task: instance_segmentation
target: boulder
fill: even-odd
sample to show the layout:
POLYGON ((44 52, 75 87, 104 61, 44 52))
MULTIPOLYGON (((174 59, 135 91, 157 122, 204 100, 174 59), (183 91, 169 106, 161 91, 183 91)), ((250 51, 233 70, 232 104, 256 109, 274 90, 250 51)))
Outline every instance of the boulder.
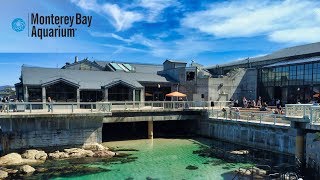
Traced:
POLYGON ((30 150, 24 151, 26 152, 21 155, 24 158, 34 160, 40 160, 44 161, 46 160, 48 155, 44 151, 34 150, 36 149, 32 149, 30 150))
POLYGON ((104 145, 102 145, 98 143, 92 143, 88 144, 84 144, 82 147, 83 149, 88 150, 97 151, 108 150, 108 148, 103 146, 104 145))
POLYGON ((0 164, 3 165, 15 165, 22 164, 23 162, 23 160, 20 154, 16 153, 12 153, 8 154, 4 156, 0 157, 0 164))
POLYGON ((24 174, 31 174, 36 170, 34 168, 29 165, 24 165, 20 167, 20 172, 24 174))
POLYGON ((249 154, 249 151, 247 150, 237 150, 229 152, 232 154, 239 155, 245 155, 249 154))
POLYGON ((92 157, 94 155, 93 151, 89 150, 86 150, 78 148, 71 148, 69 149, 64 149, 65 152, 68 153, 69 157, 74 158, 90 157, 92 157))
POLYGON ((8 173, 6 171, 0 170, 0 179, 4 179, 8 177, 8 173))
POLYGON ((94 157, 106 157, 110 158, 116 155, 117 154, 111 151, 105 150, 101 150, 103 151, 95 151, 94 153, 94 157))
POLYGON ((56 151, 52 153, 49 153, 48 155, 50 159, 55 159, 53 160, 58 159, 62 159, 69 158, 69 157, 68 153, 56 151))

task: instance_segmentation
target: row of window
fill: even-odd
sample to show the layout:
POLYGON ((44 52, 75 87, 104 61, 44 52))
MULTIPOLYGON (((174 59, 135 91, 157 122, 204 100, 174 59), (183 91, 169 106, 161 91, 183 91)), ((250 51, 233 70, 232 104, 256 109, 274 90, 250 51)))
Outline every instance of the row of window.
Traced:
POLYGON ((309 64, 293 65, 281 67, 267 68, 265 68, 259 71, 259 77, 258 75, 259 81, 260 81, 265 85, 270 86, 277 85, 275 86, 296 85, 297 85, 320 84, 320 64, 319 62, 317 63, 309 64))

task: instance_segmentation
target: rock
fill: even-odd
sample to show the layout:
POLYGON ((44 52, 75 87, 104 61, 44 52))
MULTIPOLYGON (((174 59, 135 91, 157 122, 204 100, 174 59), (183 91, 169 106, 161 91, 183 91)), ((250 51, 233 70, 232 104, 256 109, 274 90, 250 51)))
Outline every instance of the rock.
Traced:
POLYGON ((185 168, 189 170, 194 170, 198 169, 198 167, 190 165, 185 168))
POLYGON ((94 157, 110 157, 110 158, 116 155, 117 154, 111 151, 105 150, 101 150, 103 151, 97 151, 94 153, 94 157))
POLYGON ((49 153, 48 155, 50 159, 52 159, 56 160, 57 159, 62 159, 69 158, 69 157, 68 153, 56 151, 52 153, 49 153))
POLYGON ((84 144, 82 147, 83 149, 88 150, 97 151, 108 150, 108 148, 103 146, 104 145, 102 145, 98 143, 93 143, 89 144, 84 144))
POLYGON ((16 153, 11 153, 9 154, 8 154, 4 156, 0 157, 0 164, 3 165, 18 165, 23 163, 23 160, 20 154, 16 153))
POLYGON ((0 171, 0 179, 4 179, 8 177, 8 172, 1 170, 0 171))
POLYGON ((44 168, 37 168, 36 171, 40 173, 42 173, 48 171, 48 169, 44 168))
POLYGON ((29 165, 24 165, 20 167, 20 169, 21 173, 26 174, 31 174, 36 170, 34 168, 29 165))
POLYGON ((237 150, 229 152, 232 154, 239 155, 245 155, 249 154, 249 151, 247 150, 237 150))
MULTIPOLYGON (((7 172, 9 174, 14 174, 18 172, 19 171, 15 169, 1 168, 0 170, 7 172)), ((1 179, 1 178, 0 177, 0 179, 1 179)))
POLYGON ((40 151, 33 149, 29 150, 26 151, 26 152, 21 155, 24 158, 34 160, 40 160, 44 161, 46 160, 48 155, 44 151, 40 151))
POLYGON ((90 150, 86 150, 78 148, 72 148, 68 149, 64 149, 64 151, 68 153, 69 157, 76 158, 89 157, 93 157, 94 153, 90 150))

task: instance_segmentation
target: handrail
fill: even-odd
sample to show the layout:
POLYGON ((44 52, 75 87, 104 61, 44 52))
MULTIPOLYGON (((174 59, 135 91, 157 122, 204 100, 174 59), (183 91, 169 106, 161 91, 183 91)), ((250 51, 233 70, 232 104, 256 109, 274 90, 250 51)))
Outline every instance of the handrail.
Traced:
POLYGON ((63 113, 86 113, 90 112, 94 113, 101 112, 112 112, 112 110, 125 110, 148 109, 184 109, 208 109, 215 105, 214 107, 218 107, 220 108, 225 107, 229 105, 230 101, 213 101, 213 105, 211 101, 114 101, 110 102, 50 102, 16 102, 0 103, 0 112, 13 113, 23 112, 36 113, 43 113, 47 110, 48 112, 63 113))

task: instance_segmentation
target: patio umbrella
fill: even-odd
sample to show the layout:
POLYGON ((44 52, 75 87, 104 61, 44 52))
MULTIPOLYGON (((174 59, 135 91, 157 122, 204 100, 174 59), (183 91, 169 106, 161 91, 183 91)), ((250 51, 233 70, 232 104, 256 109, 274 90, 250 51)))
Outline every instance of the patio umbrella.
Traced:
POLYGON ((320 96, 319 92, 318 94, 314 94, 313 97, 319 97, 320 96))
POLYGON ((164 96, 171 97, 185 97, 188 95, 178 92, 179 91, 176 91, 172 92, 168 94, 167 94, 164 96))

